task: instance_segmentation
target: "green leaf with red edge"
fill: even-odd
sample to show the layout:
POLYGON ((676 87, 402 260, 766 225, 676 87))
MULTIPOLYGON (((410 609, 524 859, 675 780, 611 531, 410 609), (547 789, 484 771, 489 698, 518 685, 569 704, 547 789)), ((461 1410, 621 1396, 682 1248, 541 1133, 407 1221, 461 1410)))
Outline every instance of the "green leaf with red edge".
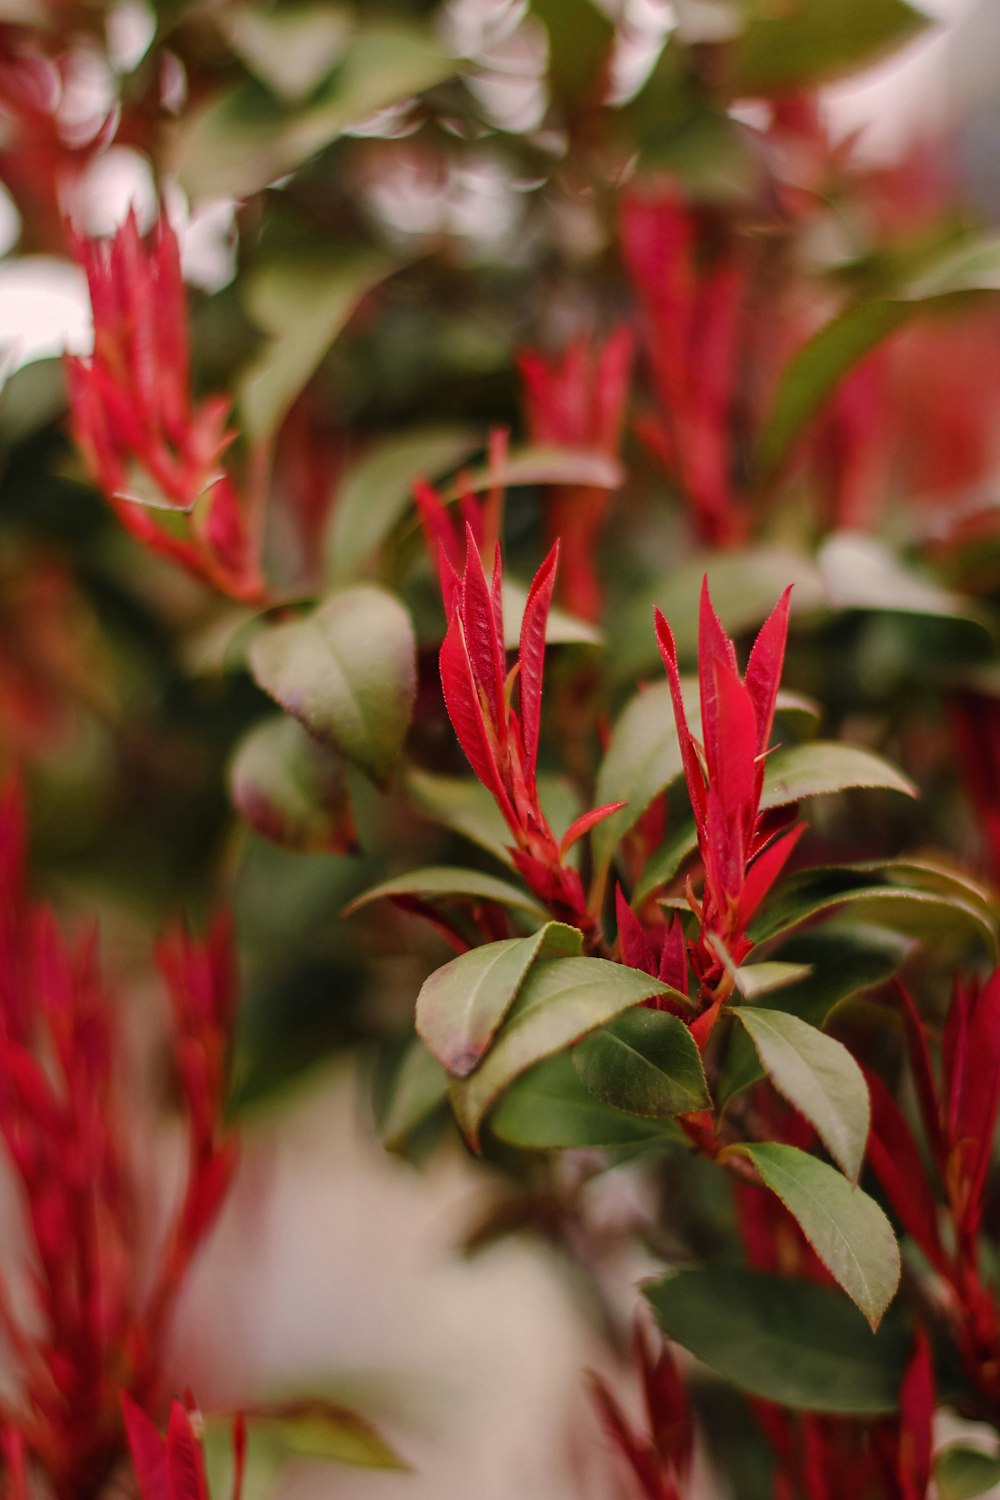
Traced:
POLYGON ((896 1411, 911 1341, 910 1331, 890 1316, 875 1335, 837 1291, 814 1282, 727 1265, 690 1266, 643 1288, 663 1332, 718 1374, 750 1394, 803 1411, 871 1417, 896 1411))
POLYGON ((231 799, 240 817, 258 833, 276 843, 301 852, 346 853, 358 847, 346 765, 338 753, 319 743, 293 718, 283 715, 272 717, 255 726, 238 744, 230 765, 228 778, 231 799))
POLYGON ((582 935, 577 928, 551 921, 530 937, 509 939, 488 943, 463 953, 432 973, 421 987, 416 1004, 416 1030, 427 1047, 454 1077, 464 1078, 481 1062, 505 1016, 509 1011, 531 966, 540 958, 577 955, 582 951, 582 935))
POLYGON ((609 1024, 586 1036, 572 1051, 573 1064, 584 1086, 603 1104, 641 1116, 656 1118, 671 1117, 711 1107, 712 1102, 700 1053, 688 1027, 676 1014, 641 1007, 626 1011, 609 1024))
POLYGON ((489 1131, 505 1143, 524 1149, 606 1149, 667 1144, 686 1140, 676 1125, 668 1118, 653 1119, 630 1114, 602 1103, 582 1083, 570 1054, 560 1052, 546 1059, 522 1075, 506 1091, 489 1119, 489 1131))
POLYGON ((834 1168, 793 1146, 778 1143, 742 1144, 731 1149, 750 1158, 762 1180, 792 1214, 819 1258, 875 1330, 898 1287, 901 1268, 898 1247, 890 1223, 879 1206, 857 1186, 853 1186, 834 1168))
POLYGON ((362 585, 330 595, 307 615, 262 629, 254 638, 249 651, 250 668, 257 683, 322 742, 332 745, 382 787, 387 784, 407 733, 416 691, 415 643, 408 613, 394 596, 374 586, 362 585))
POLYGON ((533 1065, 567 1047, 627 1009, 657 995, 672 994, 670 987, 637 970, 603 959, 591 957, 568 957, 535 964, 526 976, 516 1000, 485 1059, 469 1078, 453 1083, 452 1099, 456 1117, 471 1145, 477 1148, 480 1130, 485 1117, 511 1083, 533 1065))
POLYGON ((859 1065, 841 1043, 801 1019, 786 1012, 751 1006, 730 1007, 731 1013, 747 1030, 764 1070, 779 1093, 813 1124, 825 1146, 851 1181, 856 1183, 862 1166, 871 1117, 868 1089, 859 1065))
POLYGON ((544 923, 548 913, 524 888, 494 876, 459 867, 433 866, 416 870, 382 882, 356 897, 344 909, 344 915, 348 916, 376 900, 412 896, 428 902, 496 903, 516 913, 544 923))

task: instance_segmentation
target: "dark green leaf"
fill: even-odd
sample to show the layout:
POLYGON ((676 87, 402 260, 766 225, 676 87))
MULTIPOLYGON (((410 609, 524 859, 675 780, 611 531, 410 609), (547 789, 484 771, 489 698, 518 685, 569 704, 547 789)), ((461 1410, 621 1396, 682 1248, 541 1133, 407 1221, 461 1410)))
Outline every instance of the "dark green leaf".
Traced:
POLYGON ((850 1180, 856 1182, 862 1165, 870 1122, 870 1105, 867 1087, 860 1068, 845 1046, 792 1014, 750 1006, 732 1007, 732 1013, 748 1031, 764 1069, 777 1091, 812 1123, 826 1147, 850 1180))
POLYGON ((1000 1457, 956 1443, 948 1446, 937 1454, 934 1461, 934 1478, 939 1500, 973 1500, 1000 1483, 1000 1457))
POLYGON ((785 1205, 828 1270, 875 1330, 897 1289, 901 1270, 898 1247, 890 1224, 880 1207, 857 1186, 853 1186, 835 1169, 796 1147, 775 1143, 734 1147, 751 1159, 763 1181, 785 1205))
POLYGON ((609 1148, 666 1142, 682 1139, 677 1127, 667 1120, 654 1121, 625 1113, 600 1103, 581 1083, 570 1055, 561 1052, 538 1064, 511 1085, 490 1117, 489 1128, 494 1135, 509 1144, 530 1149, 609 1148))
POLYGON ((712 1106, 700 1053, 688 1027, 674 1014, 638 1007, 617 1017, 613 1022, 588 1036, 573 1049, 572 1057, 577 1073, 588 1090, 604 1104, 639 1115, 656 1118, 669 1117, 712 1106))
POLYGON ((452 1075, 463 1079, 480 1063, 514 1001, 531 966, 538 958, 567 957, 581 952, 582 936, 578 929, 551 921, 532 936, 491 942, 461 954, 431 974, 424 983, 416 1001, 416 1029, 428 1048, 452 1075))
POLYGON ((482 1121, 507 1087, 531 1066, 567 1046, 630 1007, 669 991, 669 987, 638 971, 604 959, 588 957, 568 957, 534 965, 523 982, 518 998, 482 1064, 468 1079, 453 1084, 452 1097, 457 1119, 472 1145, 476 1146, 482 1121))
POLYGON ((379 1136, 386 1149, 391 1151, 401 1149, 406 1139, 448 1098, 448 1079, 446 1071, 418 1039, 413 1039, 391 1081, 388 1103, 379 1119, 379 1136))
POLYGON ((394 596, 372 586, 363 585, 331 595, 307 616, 260 631, 251 644, 248 658, 255 681, 320 740, 333 746, 383 787, 389 779, 407 731, 416 689, 415 647, 409 617, 394 596))
POLYGON ((240 816, 262 836, 301 852, 344 853, 356 848, 356 835, 346 767, 338 753, 319 743, 294 719, 284 715, 271 718, 253 728, 238 746, 229 770, 230 795, 240 816))
POLYGON ((831 794, 847 788, 876 788, 896 790, 910 796, 917 794, 914 784, 894 767, 872 752, 857 746, 836 742, 815 741, 810 743, 777 750, 767 759, 761 803, 762 810, 780 807, 817 795, 831 794))
POLYGON ((885 1325, 876 1336, 835 1291, 819 1284, 732 1267, 704 1266, 681 1271, 643 1288, 663 1331, 716 1372, 748 1393, 802 1410, 868 1416, 895 1411, 910 1345, 906 1332, 885 1325))

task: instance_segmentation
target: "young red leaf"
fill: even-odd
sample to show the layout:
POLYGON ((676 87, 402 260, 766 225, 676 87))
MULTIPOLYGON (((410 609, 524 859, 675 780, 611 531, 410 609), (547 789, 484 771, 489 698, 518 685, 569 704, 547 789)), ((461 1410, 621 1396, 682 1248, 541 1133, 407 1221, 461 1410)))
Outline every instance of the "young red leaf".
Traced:
POLYGON ((935 1407, 934 1375, 930 1346, 922 1328, 917 1327, 914 1352, 907 1366, 900 1392, 899 1478, 903 1500, 925 1500, 931 1476, 932 1458, 932 1426, 935 1407))
MULTIPOLYGON (((754 706, 757 723, 757 754, 762 756, 768 747, 773 721, 776 699, 783 667, 790 603, 791 585, 784 590, 779 601, 760 630, 751 651, 745 676, 746 687, 754 706)), ((761 761, 761 777, 764 771, 761 761)))
POLYGON ((529 589, 521 627, 519 647, 520 679, 520 713, 524 771, 529 790, 534 791, 537 754, 540 726, 546 626, 558 562, 559 545, 557 541, 539 568, 529 589))
POLYGON ((779 838, 758 856, 750 866, 744 879, 740 896, 738 924, 741 929, 745 928, 752 918, 759 905, 780 875, 787 861, 805 830, 806 825, 800 824, 779 838))
POLYGON ((503 703, 503 694, 506 666, 501 623, 499 632, 490 590, 471 530, 467 530, 465 567, 460 610, 466 645, 474 676, 485 698, 488 713, 501 746, 506 739, 507 727, 503 703))
POLYGON ((124 1390, 120 1397, 126 1435, 142 1500, 173 1500, 168 1470, 165 1441, 149 1417, 124 1390))
POLYGON ((447 710, 458 740, 475 774, 495 798, 506 821, 513 830, 518 825, 508 796, 503 785, 483 718, 482 709, 459 615, 452 616, 440 653, 439 662, 443 693, 447 710))
POLYGON ((968 1229, 975 1230, 981 1210, 981 1196, 991 1153, 1000 1097, 1000 972, 996 972, 986 983, 976 1000, 969 1030, 968 1056, 957 1122, 957 1143, 967 1140, 973 1144, 969 1153, 969 1181, 970 1197, 968 1229))
POLYGON ((209 1495, 202 1451, 194 1432, 190 1417, 182 1404, 175 1399, 172 1405, 167 1427, 166 1442, 167 1468, 171 1490, 171 1500, 209 1500, 209 1495))
POLYGON ((656 976, 657 967, 652 941, 626 899, 619 883, 616 887, 616 912, 618 935, 622 961, 628 966, 656 976))
POLYGON ((908 1125, 898 1106, 879 1076, 864 1067, 871 1103, 871 1123, 867 1147, 867 1159, 895 1213, 929 1261, 940 1271, 946 1271, 947 1258, 939 1236, 935 1203, 925 1164, 908 1125))
POLYGON ((705 829, 706 788, 701 767, 688 726, 681 688, 676 648, 671 628, 658 608, 655 612, 655 626, 659 651, 667 674, 687 788, 699 834, 703 836, 705 829))
POLYGON ((724 750, 718 719, 718 682, 716 674, 717 667, 726 667, 738 679, 735 651, 732 643, 726 634, 711 603, 706 575, 703 579, 700 597, 698 646, 698 670, 703 740, 710 782, 715 779, 720 756, 724 750))
POLYGON ((723 662, 716 662, 711 672, 715 709, 712 741, 706 728, 705 752, 709 770, 709 784, 718 792, 727 820, 738 820, 742 832, 740 861, 745 864, 757 808, 756 720, 750 695, 735 670, 723 662))
POLYGON ((619 801, 593 809, 579 816, 569 827, 564 834, 559 846, 560 858, 564 856, 576 841, 604 819, 625 806, 627 802, 619 801))

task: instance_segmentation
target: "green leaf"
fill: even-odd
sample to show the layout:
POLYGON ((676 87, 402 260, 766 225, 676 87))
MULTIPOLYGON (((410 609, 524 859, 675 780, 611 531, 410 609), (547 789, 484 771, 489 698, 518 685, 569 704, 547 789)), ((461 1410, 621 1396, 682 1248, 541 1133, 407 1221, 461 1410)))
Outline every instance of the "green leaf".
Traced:
POLYGON ((913 797, 918 793, 912 782, 893 766, 872 752, 857 746, 836 742, 816 741, 776 751, 767 759, 761 805, 762 810, 781 807, 813 796, 831 794, 849 788, 875 788, 895 790, 913 797))
POLYGON ((861 1170, 870 1122, 870 1100, 862 1071, 845 1046, 796 1016, 781 1011, 745 1006, 730 1009, 749 1034, 765 1071, 778 1092, 811 1122, 831 1154, 851 1181, 856 1182, 861 1170))
POLYGON ((539 957, 567 957, 582 952, 582 935, 577 928, 551 921, 532 936, 491 942, 461 954, 431 974, 420 989, 416 1004, 416 1030, 428 1048, 454 1077, 465 1078, 481 1062, 501 1024, 510 1009, 531 966, 539 957))
POLYGON ((504 488, 562 485, 592 487, 613 490, 619 488, 624 481, 624 470, 619 460, 599 450, 566 448, 543 445, 526 445, 511 448, 502 463, 485 463, 462 473, 461 478, 444 491, 444 500, 457 501, 466 493, 473 494, 490 490, 497 486, 504 488))
POLYGON ((910 1345, 907 1331, 885 1325, 875 1336, 832 1289, 815 1283, 728 1266, 703 1266, 683 1270, 643 1288, 663 1332, 720 1375, 748 1393, 801 1410, 871 1416, 895 1411, 910 1345))
POLYGON ((213 98, 186 119, 176 138, 172 169, 192 198, 249 197, 289 172, 337 139, 344 131, 379 110, 402 101, 453 76, 459 69, 429 28, 378 19, 358 28, 326 85, 301 108, 286 108, 255 82, 248 81, 213 98))
POLYGON ((413 806, 427 817, 458 833, 511 867, 513 863, 507 847, 512 835, 491 794, 479 781, 467 776, 459 777, 437 775, 415 767, 407 767, 405 774, 406 791, 413 806))
POLYGON ((576 100, 591 91, 600 80, 601 71, 610 56, 615 37, 613 22, 589 0, 531 0, 531 12, 544 22, 549 36, 549 74, 557 94, 576 100))
POLYGON ((448 1098, 448 1079, 446 1071, 418 1039, 414 1038, 396 1069, 388 1090, 388 1102, 381 1111, 378 1121, 379 1139, 388 1151, 402 1150, 408 1136, 420 1126, 448 1098))
POLYGON ((282 1446, 287 1457, 304 1456, 326 1459, 357 1466, 398 1470, 409 1468, 368 1420, 350 1408, 323 1398, 304 1398, 243 1407, 250 1430, 263 1433, 282 1446))
POLYGON ((240 817, 264 837, 300 852, 343 853, 356 849, 356 835, 346 767, 339 755, 316 741, 296 720, 281 714, 256 725, 239 743, 229 769, 230 796, 240 817))
POLYGON ((239 380, 238 403, 242 425, 250 437, 264 443, 274 435, 286 413, 365 294, 399 267, 383 256, 367 250, 339 258, 327 254, 321 260, 285 257, 253 270, 244 281, 244 297, 249 316, 270 339, 239 380))
POLYGON ((506 1092, 489 1120, 490 1132, 508 1144, 527 1149, 614 1148, 677 1141, 684 1138, 670 1120, 649 1120, 602 1105, 582 1084, 570 1055, 564 1052, 548 1058, 517 1079, 506 1092))
POLYGON ((898 1287, 901 1269, 898 1248, 890 1223, 880 1207, 857 1186, 853 1186, 835 1169, 796 1147, 775 1143, 735 1146, 752 1161, 764 1183, 785 1205, 828 1270, 875 1330, 898 1287))
POLYGON ((347 45, 352 31, 350 11, 325 2, 293 3, 283 0, 281 6, 270 9, 243 7, 232 14, 229 29, 233 49, 251 71, 278 96, 293 102, 306 98, 328 76, 347 45))
POLYGON ((429 901, 448 899, 478 902, 483 901, 494 902, 543 922, 548 918, 545 909, 521 887, 493 876, 465 868, 440 866, 423 868, 385 881, 356 897, 345 907, 344 916, 349 915, 378 899, 410 896, 429 901))
POLYGON ((935 1456, 933 1473, 939 1500, 973 1500, 1000 1483, 1000 1457, 956 1443, 948 1446, 935 1456))
POLYGON ((812 974, 812 965, 778 960, 751 961, 734 970, 734 978, 737 990, 744 999, 755 1003, 762 996, 772 994, 800 982, 812 974))
POLYGON ((260 631, 249 648, 249 663, 256 682, 322 742, 332 745, 381 786, 386 786, 405 739, 416 691, 415 645, 408 614, 394 596, 372 586, 363 585, 331 595, 307 616, 260 631))
POLYGON ((699 1050, 689 1029, 680 1018, 667 1012, 639 1008, 625 1012, 608 1025, 585 1038, 573 1049, 572 1060, 578 1074, 587 1089, 604 1104, 639 1115, 655 1118, 670 1117, 709 1107, 712 1103, 699 1050))
POLYGON ((964 596, 947 591, 907 566, 878 538, 855 532, 840 532, 828 537, 820 549, 818 560, 831 608, 841 610, 855 609, 970 620, 990 629, 986 619, 964 596))
POLYGON ((452 1085, 452 1098, 456 1116, 471 1145, 476 1148, 482 1121, 506 1088, 529 1067, 572 1043, 628 1008, 660 994, 671 992, 669 987, 634 969, 600 958, 569 956, 534 965, 524 980, 516 1002, 480 1067, 467 1079, 452 1085))
POLYGON ((480 444, 480 438, 468 428, 441 426, 417 428, 393 433, 377 442, 349 469, 339 486, 324 547, 329 577, 337 582, 352 578, 362 564, 377 551, 412 504, 412 482, 418 478, 432 481, 449 472, 480 444))
POLYGON ((904 884, 908 873, 904 862, 898 870, 889 863, 882 867, 846 866, 809 870, 790 877, 777 896, 750 925, 749 934, 755 943, 767 942, 804 922, 843 908, 855 923, 869 922, 913 937, 925 943, 974 936, 992 952, 996 949, 995 917, 957 883, 926 888, 911 878, 904 884))
POLYGON ((747 19, 727 51, 724 76, 730 92, 739 97, 766 95, 811 86, 867 64, 912 38, 929 23, 926 16, 903 0, 804 0, 776 9, 765 0, 741 0, 740 8, 747 19))

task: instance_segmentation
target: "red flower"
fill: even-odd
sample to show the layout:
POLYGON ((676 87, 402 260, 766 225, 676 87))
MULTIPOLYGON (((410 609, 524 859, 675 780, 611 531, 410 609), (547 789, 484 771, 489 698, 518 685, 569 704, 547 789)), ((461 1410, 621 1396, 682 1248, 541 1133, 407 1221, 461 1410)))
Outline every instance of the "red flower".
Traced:
POLYGON ((133 212, 112 240, 97 241, 74 237, 74 252, 87 273, 94 318, 94 351, 89 358, 66 357, 74 434, 91 474, 127 528, 144 543, 176 561, 234 597, 254 599, 262 592, 256 556, 236 492, 219 460, 235 435, 226 427, 229 399, 216 395, 195 406, 191 401, 186 301, 176 238, 165 217, 159 220, 149 245, 141 240, 133 212), (185 537, 160 523, 155 514, 173 511, 190 515, 185 537))
MULTIPOLYGON (((524 386, 528 430, 532 440, 538 444, 591 450, 615 457, 619 448, 634 342, 632 331, 621 326, 602 345, 592 349, 585 335, 573 341, 558 359, 547 359, 535 352, 523 351, 517 359, 524 386)), ((600 618, 602 597, 595 556, 605 524, 612 492, 593 485, 555 486, 545 510, 549 540, 562 539, 561 598, 566 607, 587 620, 600 618)))
POLYGON ((756 639, 743 681, 738 675, 735 651, 712 606, 706 579, 702 590, 699 635, 699 680, 703 745, 690 732, 682 695, 676 649, 671 629, 660 612, 656 612, 657 639, 669 682, 688 791, 694 815, 705 879, 700 901, 689 891, 689 899, 699 919, 700 933, 690 952, 703 995, 713 1006, 699 1040, 708 1034, 718 1008, 732 990, 731 967, 740 964, 752 945, 745 932, 749 921, 779 875, 802 830, 801 826, 772 843, 775 827, 760 811, 761 791, 785 649, 790 589, 786 590, 756 639))

